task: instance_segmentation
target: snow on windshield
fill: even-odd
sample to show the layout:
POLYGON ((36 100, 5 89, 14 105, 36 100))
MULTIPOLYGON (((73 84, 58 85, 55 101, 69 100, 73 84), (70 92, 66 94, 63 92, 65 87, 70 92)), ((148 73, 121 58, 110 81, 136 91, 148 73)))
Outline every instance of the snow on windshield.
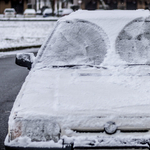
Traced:
POLYGON ((50 40, 49 40, 41 60, 43 60, 43 66, 62 65, 79 64, 83 64, 100 65, 103 60, 108 48, 108 45, 106 45, 106 38, 108 44, 108 40, 106 36, 106 35, 102 29, 96 25, 87 21, 79 20, 74 20, 70 21, 59 21, 57 27, 50 40))
POLYGON ((140 64, 145 64, 150 63, 149 60, 150 62, 150 21, 144 21, 146 20, 139 18, 141 19, 137 19, 131 22, 127 25, 124 28, 120 33, 116 41, 116 50, 119 54, 121 58, 122 59, 129 63, 140 64))
POLYGON ((49 37, 49 38, 42 47, 34 64, 38 63, 39 68, 57 65, 70 65, 75 64, 82 65, 91 65, 112 66, 130 63, 148 63, 149 53, 148 51, 149 47, 148 35, 149 31, 149 27, 147 20, 149 16, 149 11, 140 10, 132 11, 124 11, 119 10, 115 11, 79 11, 72 13, 68 16, 64 17, 58 21, 54 31, 49 37), (132 61, 126 58, 132 50, 132 46, 130 45, 134 45, 133 51, 138 51, 133 53, 132 54, 132 61), (142 60, 140 57, 140 48, 143 52, 142 60), (126 34, 132 37, 132 40, 128 40, 126 34), (141 40, 137 40, 140 38, 140 35, 143 35, 141 40))

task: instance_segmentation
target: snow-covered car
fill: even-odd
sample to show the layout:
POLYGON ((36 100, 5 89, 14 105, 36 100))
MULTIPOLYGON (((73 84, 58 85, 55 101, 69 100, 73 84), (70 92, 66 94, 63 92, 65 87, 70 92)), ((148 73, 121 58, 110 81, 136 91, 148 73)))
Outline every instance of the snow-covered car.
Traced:
POLYGON ((56 13, 56 16, 62 16, 60 17, 65 16, 70 14, 74 11, 72 9, 66 8, 61 8, 63 9, 59 9, 56 13))
POLYGON ((42 15, 42 13, 41 9, 40 9, 36 11, 36 15, 42 15))
POLYGON ((52 9, 50 8, 46 8, 43 12, 43 17, 53 16, 52 15, 52 9))
POLYGON ((23 12, 24 18, 29 18, 36 17, 36 13, 35 9, 25 9, 24 14, 23 12))
POLYGON ((14 8, 7 8, 4 10, 3 17, 8 18, 12 18, 16 17, 16 12, 14 8))
POLYGON ((69 149, 67 150, 86 148, 84 149, 105 148, 150 148, 150 64, 150 15, 148 10, 129 11, 113 10, 111 11, 78 11, 59 19, 55 27, 39 51, 36 57, 32 54, 17 54, 16 59, 16 63, 21 66, 27 67, 30 71, 14 103, 9 119, 9 127, 8 134, 5 140, 6 149, 43 149, 69 149))

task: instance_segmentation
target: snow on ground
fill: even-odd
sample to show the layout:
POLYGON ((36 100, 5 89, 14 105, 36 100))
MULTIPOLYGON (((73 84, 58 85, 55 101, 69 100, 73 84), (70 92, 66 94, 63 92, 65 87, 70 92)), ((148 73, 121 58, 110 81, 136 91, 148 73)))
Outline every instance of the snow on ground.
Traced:
MULTIPOLYGON (((36 19, 34 20, 38 19, 36 20, 41 19, 46 20, 48 19, 51 20, 49 19, 54 20, 58 19, 58 17, 53 16, 55 17, 49 16, 50 17, 43 18, 43 15, 36 15, 36 17, 28 18, 29 19, 36 19)), ((25 19, 23 15, 22 14, 18 14, 17 13, 16 18, 5 18, 9 20, 9 19, 13 19, 17 20, 21 19, 25 19)), ((0 20, 6 19, 3 17, 3 14, 0 14, 0 20)))
POLYGON ((7 48, 24 46, 39 45, 43 43, 45 39, 50 33, 53 28, 55 21, 54 22, 52 21, 0 21, 0 49, 7 48))
POLYGON ((14 56, 16 56, 16 54, 23 53, 37 53, 39 49, 40 48, 29 48, 31 49, 27 49, 15 51, 4 52, 0 52, 0 58, 4 58, 14 56))

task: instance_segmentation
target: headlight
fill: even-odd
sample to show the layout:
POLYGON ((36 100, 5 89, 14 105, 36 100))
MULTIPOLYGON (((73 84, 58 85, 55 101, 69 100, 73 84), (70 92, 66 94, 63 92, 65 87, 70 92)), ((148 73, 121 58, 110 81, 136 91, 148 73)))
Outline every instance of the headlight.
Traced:
POLYGON ((21 136, 22 137, 24 137, 25 136, 30 138, 32 142, 35 141, 39 142, 42 141, 48 141, 52 140, 57 143, 60 138, 60 133, 61 131, 59 126, 60 125, 55 122, 51 122, 50 120, 37 119, 31 120, 26 120, 20 119, 22 120, 16 118, 15 121, 15 123, 12 130, 11 128, 10 131, 9 137, 10 141, 11 141, 21 136))

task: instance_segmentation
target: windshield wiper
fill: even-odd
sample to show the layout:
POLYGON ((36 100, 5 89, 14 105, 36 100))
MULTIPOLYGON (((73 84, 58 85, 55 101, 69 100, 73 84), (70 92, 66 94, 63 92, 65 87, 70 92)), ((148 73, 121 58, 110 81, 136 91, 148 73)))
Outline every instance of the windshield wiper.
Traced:
POLYGON ((150 64, 127 64, 127 66, 146 66, 146 65, 150 66, 150 64))
POLYGON ((99 66, 89 65, 57 65, 55 66, 51 66, 54 68, 67 68, 80 67, 89 67, 96 68, 100 69, 101 68, 106 69, 108 68, 99 66))
POLYGON ((55 68, 69 68, 83 66, 81 65, 58 65, 54 66, 51 67, 55 68))

